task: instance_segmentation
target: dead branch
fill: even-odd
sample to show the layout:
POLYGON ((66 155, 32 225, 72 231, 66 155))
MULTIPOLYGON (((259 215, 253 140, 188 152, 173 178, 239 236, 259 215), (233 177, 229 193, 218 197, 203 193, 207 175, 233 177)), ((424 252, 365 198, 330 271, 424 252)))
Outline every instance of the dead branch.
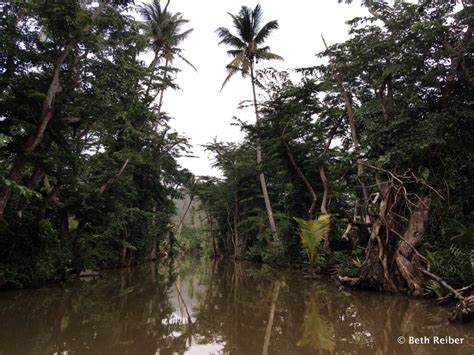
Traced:
MULTIPOLYGON (((447 296, 439 297, 439 298, 435 300, 437 304, 441 304, 446 302, 452 297, 452 293, 451 292, 446 295, 447 296)), ((458 292, 461 294, 465 292, 468 292, 474 289, 474 283, 456 290, 458 292)))
POLYGON ((440 277, 424 269, 420 268, 418 269, 423 273, 436 281, 446 288, 446 289, 450 291, 454 297, 460 301, 464 301, 464 296, 457 290, 448 284, 440 277))
POLYGON ((353 226, 356 226, 369 227, 373 226, 373 223, 359 222, 352 218, 347 211, 342 208, 340 210, 340 214, 341 214, 343 218, 347 219, 349 224, 353 226))

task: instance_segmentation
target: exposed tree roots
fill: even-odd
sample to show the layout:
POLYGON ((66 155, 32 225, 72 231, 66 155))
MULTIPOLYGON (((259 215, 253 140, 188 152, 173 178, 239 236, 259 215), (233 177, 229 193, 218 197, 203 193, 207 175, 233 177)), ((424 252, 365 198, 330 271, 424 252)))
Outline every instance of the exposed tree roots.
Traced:
POLYGON ((474 308, 474 294, 466 297, 462 293, 469 293, 473 285, 456 290, 438 276, 433 274, 429 270, 429 262, 416 250, 422 245, 426 224, 428 220, 431 194, 434 190, 416 178, 414 174, 410 172, 402 176, 385 171, 388 176, 388 180, 378 183, 380 193, 367 204, 366 212, 372 222, 364 225, 370 230, 370 236, 366 249, 366 256, 357 277, 338 277, 343 284, 352 288, 407 294, 414 296, 421 296, 425 294, 425 286, 430 278, 441 284, 449 293, 437 300, 440 302, 454 298, 459 302, 448 320, 455 322, 465 322, 471 319, 474 308))
POLYGON ((355 278, 341 277, 343 283, 354 288, 369 289, 387 292, 407 293, 416 296, 424 294, 425 276, 420 270, 427 265, 427 260, 415 249, 422 244, 426 223, 428 219, 429 206, 431 198, 429 194, 422 195, 416 177, 410 173, 403 176, 396 176, 389 173, 389 179, 378 184, 380 192, 367 207, 367 213, 371 220, 370 237, 366 250, 366 257, 359 271, 359 275, 355 278))

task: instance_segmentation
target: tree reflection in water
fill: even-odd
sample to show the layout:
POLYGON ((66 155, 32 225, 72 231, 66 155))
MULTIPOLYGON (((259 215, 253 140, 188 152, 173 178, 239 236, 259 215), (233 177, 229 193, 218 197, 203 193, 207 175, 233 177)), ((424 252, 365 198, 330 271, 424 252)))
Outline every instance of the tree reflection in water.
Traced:
POLYGON ((241 262, 200 260, 181 260, 173 263, 145 265, 139 268, 108 272, 103 279, 86 282, 76 280, 35 290, 12 291, 0 293, 0 354, 53 354, 65 351, 69 354, 208 354, 312 354, 316 353, 443 354, 462 354, 472 352, 474 326, 455 326, 444 323, 450 310, 431 306, 430 302, 374 293, 350 292, 334 283, 322 280, 306 280, 289 271, 274 270, 241 262), (400 336, 447 336, 464 337, 465 346, 399 345, 396 339, 400 336))
POLYGON ((309 346, 316 350, 329 350, 331 351, 335 349, 335 335, 331 324, 322 317, 317 306, 317 301, 312 297, 307 304, 307 308, 303 323, 301 340, 296 344, 299 346, 309 346))

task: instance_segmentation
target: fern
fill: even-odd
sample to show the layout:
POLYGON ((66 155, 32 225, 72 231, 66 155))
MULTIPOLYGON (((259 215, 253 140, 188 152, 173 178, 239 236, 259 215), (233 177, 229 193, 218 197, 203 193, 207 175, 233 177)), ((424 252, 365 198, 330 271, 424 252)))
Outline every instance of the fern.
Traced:
POLYGON ((427 251, 426 255, 432 267, 434 273, 445 279, 446 282, 454 287, 460 287, 474 281, 474 275, 471 264, 472 256, 472 251, 463 250, 452 244, 449 249, 441 250, 433 252, 427 251))
POLYGON ((427 295, 431 293, 437 296, 437 297, 441 297, 445 295, 446 294, 446 290, 445 289, 441 284, 436 281, 432 280, 429 280, 426 286, 427 295))
POLYGON ((310 263, 314 262, 316 255, 316 249, 320 246, 322 242, 327 236, 329 232, 330 226, 330 214, 324 214, 319 216, 319 218, 311 220, 305 220, 301 218, 294 217, 294 219, 298 224, 300 231, 300 236, 304 247, 307 253, 310 263))

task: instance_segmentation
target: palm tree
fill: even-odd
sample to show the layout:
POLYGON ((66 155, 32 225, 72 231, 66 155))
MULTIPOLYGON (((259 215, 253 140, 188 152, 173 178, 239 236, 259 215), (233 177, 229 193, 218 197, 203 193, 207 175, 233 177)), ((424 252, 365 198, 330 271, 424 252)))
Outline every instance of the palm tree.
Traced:
MULTIPOLYGON (((154 57, 149 66, 150 76, 158 64, 163 58, 165 61, 165 69, 174 60, 176 56, 196 70, 196 69, 186 58, 181 55, 182 49, 178 47, 181 42, 186 39, 193 29, 182 31, 182 27, 190 21, 184 18, 180 12, 173 14, 167 10, 170 0, 168 0, 164 8, 161 7, 160 0, 152 0, 152 3, 141 5, 138 10, 145 21, 144 27, 145 34, 154 53, 154 57)), ((161 89, 157 115, 159 118, 163 99, 163 94, 164 90, 161 89)), ((167 73, 166 70, 163 79, 165 82, 167 73)), ((150 88, 150 83, 147 89, 147 95, 150 88)))
MULTIPOLYGON (((149 44, 154 53, 154 57, 148 68, 149 74, 149 78, 145 97, 147 97, 150 90, 154 72, 160 61, 164 59, 165 72, 162 81, 167 82, 167 68, 177 56, 194 69, 197 70, 188 60, 181 55, 182 49, 179 48, 180 43, 186 39, 193 29, 183 30, 181 28, 190 21, 184 18, 180 12, 174 14, 168 11, 170 0, 168 0, 163 9, 159 0, 152 0, 151 3, 141 5, 138 9, 145 22, 143 27, 149 44)), ((159 92, 159 100, 156 115, 157 120, 153 127, 156 131, 160 120, 165 86, 159 92)), ((153 237, 149 259, 156 260, 157 256, 157 240, 153 237)), ((156 215, 157 207, 156 204, 152 207, 155 214, 153 222, 156 226, 156 215)))
MULTIPOLYGON (((231 46, 233 48, 226 52, 234 59, 227 66, 228 74, 222 85, 221 91, 233 75, 240 72, 244 76, 250 74, 257 128, 260 122, 257 105, 256 94, 254 68, 256 63, 260 60, 269 60, 273 59, 282 60, 283 58, 271 52, 269 46, 263 46, 264 42, 273 31, 278 28, 278 23, 275 19, 261 26, 263 13, 259 4, 253 10, 243 5, 237 16, 229 13, 232 19, 234 27, 237 31, 238 35, 234 35, 225 27, 220 27, 215 31, 221 39, 219 43, 231 46)), ((267 188, 264 174, 261 170, 259 177, 264 200, 271 231, 274 240, 278 240, 278 234, 267 188)), ((262 152, 260 140, 257 139, 257 163, 259 166, 262 162, 262 152)))

